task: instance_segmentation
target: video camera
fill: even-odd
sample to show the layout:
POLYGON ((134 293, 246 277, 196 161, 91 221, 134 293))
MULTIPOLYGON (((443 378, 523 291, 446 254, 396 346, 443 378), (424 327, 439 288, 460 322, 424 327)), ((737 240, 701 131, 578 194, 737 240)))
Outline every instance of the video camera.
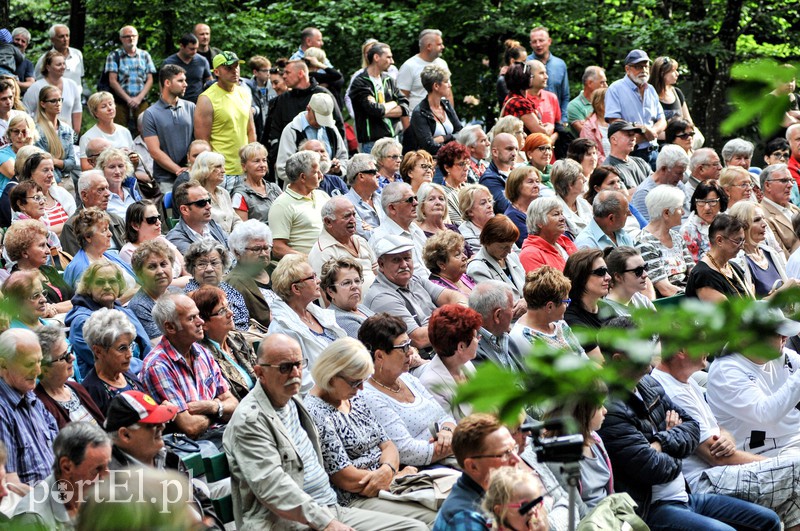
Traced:
POLYGON ((545 421, 533 421, 524 423, 521 427, 522 431, 531 435, 533 443, 533 448, 539 462, 553 462, 570 463, 577 462, 582 458, 584 441, 583 436, 578 434, 544 438, 540 436, 542 430, 564 430, 565 425, 575 425, 571 419, 552 419, 545 421))

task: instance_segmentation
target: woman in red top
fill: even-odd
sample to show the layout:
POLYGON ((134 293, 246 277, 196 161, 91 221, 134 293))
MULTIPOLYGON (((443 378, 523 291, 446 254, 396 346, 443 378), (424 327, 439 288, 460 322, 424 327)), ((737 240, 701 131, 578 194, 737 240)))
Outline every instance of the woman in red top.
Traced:
POLYGON ((578 250, 575 245, 565 234, 567 225, 560 201, 554 197, 543 197, 532 202, 528 209, 527 216, 527 225, 529 233, 523 244, 520 254, 520 260, 526 272, 534 271, 543 265, 548 265, 562 272, 568 257, 578 250))
POLYGON ((501 117, 509 115, 522 119, 527 134, 536 132, 550 134, 542 123, 533 101, 526 97, 526 92, 531 86, 532 77, 531 66, 518 63, 510 67, 505 74, 505 80, 509 93, 501 110, 501 117))

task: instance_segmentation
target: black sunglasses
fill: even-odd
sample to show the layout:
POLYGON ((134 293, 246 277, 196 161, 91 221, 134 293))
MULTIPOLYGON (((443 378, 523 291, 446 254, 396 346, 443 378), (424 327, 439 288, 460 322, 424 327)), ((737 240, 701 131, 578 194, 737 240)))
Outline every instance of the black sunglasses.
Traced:
POLYGON ((595 269, 590 272, 593 276, 603 277, 607 275, 609 271, 607 267, 602 267, 595 269))
POLYGON ((161 218, 160 217, 159 215, 155 215, 157 216, 153 216, 145 217, 144 220, 148 225, 154 225, 159 222, 161 218))
POLYGON ((366 169, 368 170, 363 170, 360 172, 359 173, 369 174, 374 175, 378 173, 378 170, 376 169, 366 169))
POLYGON ((286 362, 278 364, 272 364, 260 363, 259 365, 263 367, 267 367, 278 368, 279 372, 284 375, 290 373, 296 368, 305 368, 307 365, 307 360, 303 358, 303 360, 295 362, 286 362))
POLYGON ((411 195, 409 198, 402 200, 395 201, 394 203, 399 203, 404 202, 402 203, 412 204, 415 202, 417 202, 417 200, 416 196, 411 195))
POLYGON ((644 273, 645 272, 649 271, 649 266, 646 262, 644 265, 636 267, 637 268, 627 269, 623 270, 623 273, 632 272, 633 272, 636 277, 641 277, 644 273))
POLYGON ((200 208, 204 208, 205 207, 211 203, 211 199, 209 198, 203 198, 205 199, 201 199, 191 202, 187 202, 186 205, 188 206, 192 206, 192 205, 196 206, 200 208))
POLYGON ((695 136, 695 133, 693 132, 689 132, 691 133, 682 133, 676 134, 676 137, 682 139, 691 137, 695 136))

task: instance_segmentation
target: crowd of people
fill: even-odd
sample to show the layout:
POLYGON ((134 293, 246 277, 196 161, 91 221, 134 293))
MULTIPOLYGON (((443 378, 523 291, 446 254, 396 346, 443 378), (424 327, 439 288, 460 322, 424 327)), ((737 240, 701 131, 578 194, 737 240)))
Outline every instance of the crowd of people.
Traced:
POLYGON ((69 28, 58 23, 49 30, 53 47, 34 63, 24 56, 32 35, 25 29, 0 30, 0 43, 17 51, 0 56, 0 222, 2 233, 0 326, 0 525, 88 529, 104 519, 101 503, 45 493, 78 482, 102 490, 108 472, 144 468, 185 485, 185 503, 141 528, 223 528, 213 502, 230 493, 235 524, 240 529, 300 529, 566 530, 572 514, 584 522, 626 522, 634 529, 800 529, 800 391, 797 354, 785 345, 800 333, 800 324, 777 314, 771 353, 738 353, 736 344, 711 364, 688 354, 686 345, 664 344, 651 365, 593 336, 602 327, 634 328, 633 308, 651 311, 690 297, 712 303, 737 298, 768 300, 800 280, 800 115, 785 113, 785 135, 766 144, 764 168, 753 167, 754 144, 736 137, 715 153, 693 123, 674 59, 632 49, 623 59, 625 75, 609 84, 603 67, 586 66, 580 92, 571 95, 566 63, 551 53, 552 39, 544 26, 530 30, 530 50, 510 40, 497 83, 499 117, 491 130, 459 118, 441 30, 425 29, 419 35, 419 52, 396 66, 390 45, 371 38, 361 48, 363 66, 347 80, 328 60, 319 28, 305 28, 290 58, 250 57, 246 80, 238 54, 211 46, 211 28, 200 23, 180 38, 178 51, 157 68, 130 25, 119 30, 121 47, 108 55, 96 91, 91 88, 80 51, 69 46, 69 28), (571 363, 614 364, 636 383, 625 395, 543 411, 531 407, 512 425, 455 400, 456 389, 486 363, 513 372, 530 371, 525 359, 534 344, 557 348, 571 363), (583 440, 579 498, 573 508, 559 467, 538 461, 526 419, 537 414, 574 416, 583 440), (187 479, 186 458, 195 453, 228 460, 230 483, 187 479), (94 125, 82 126, 85 106, 94 125))

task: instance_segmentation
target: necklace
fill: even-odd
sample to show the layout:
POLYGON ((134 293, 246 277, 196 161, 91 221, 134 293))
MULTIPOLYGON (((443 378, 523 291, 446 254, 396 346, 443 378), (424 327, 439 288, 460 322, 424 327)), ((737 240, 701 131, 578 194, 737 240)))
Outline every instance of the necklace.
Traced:
MULTIPOLYGON (((725 274, 723 270, 716 261, 713 256, 709 251, 706 255, 714 266, 720 272, 732 289, 734 294, 741 296, 743 295, 741 290, 736 287, 729 276, 725 274)), ((735 271, 731 268, 732 275, 735 271)))
POLYGON ((397 389, 394 389, 390 387, 385 385, 379 381, 373 376, 369 378, 376 384, 382 388, 396 394, 399 394, 402 390, 402 386, 398 383, 397 389))

